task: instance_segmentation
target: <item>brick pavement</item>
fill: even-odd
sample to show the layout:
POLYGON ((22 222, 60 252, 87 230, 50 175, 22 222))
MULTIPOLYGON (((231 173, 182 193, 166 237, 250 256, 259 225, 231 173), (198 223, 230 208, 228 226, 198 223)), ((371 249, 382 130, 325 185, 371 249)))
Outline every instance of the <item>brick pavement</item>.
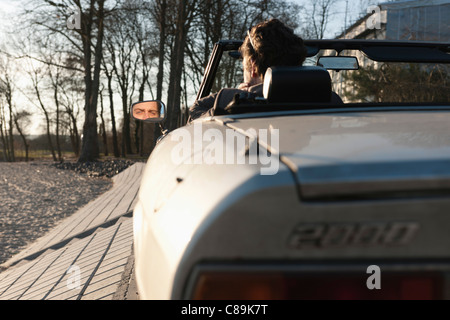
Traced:
POLYGON ((107 192, 78 211, 23 251, 13 257, 0 267, 7 269, 0 274, 0 300, 49 300, 53 299, 102 300, 137 298, 136 292, 127 293, 126 289, 132 276, 132 210, 135 204, 142 174, 145 164, 138 162, 113 178, 113 187, 107 192))

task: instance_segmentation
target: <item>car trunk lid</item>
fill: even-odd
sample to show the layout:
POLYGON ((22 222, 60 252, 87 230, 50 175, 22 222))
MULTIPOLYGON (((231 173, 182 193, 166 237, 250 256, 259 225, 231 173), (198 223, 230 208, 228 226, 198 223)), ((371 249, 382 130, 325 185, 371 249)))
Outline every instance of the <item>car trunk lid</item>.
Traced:
POLYGON ((401 197, 408 195, 450 194, 450 110, 381 111, 371 112, 353 110, 348 112, 325 111, 321 113, 310 114, 306 112, 284 116, 236 119, 227 125, 243 131, 266 128, 278 134, 271 136, 279 141, 267 141, 270 151, 279 153, 281 159, 294 173, 298 183, 301 199, 324 199, 374 197, 401 197))

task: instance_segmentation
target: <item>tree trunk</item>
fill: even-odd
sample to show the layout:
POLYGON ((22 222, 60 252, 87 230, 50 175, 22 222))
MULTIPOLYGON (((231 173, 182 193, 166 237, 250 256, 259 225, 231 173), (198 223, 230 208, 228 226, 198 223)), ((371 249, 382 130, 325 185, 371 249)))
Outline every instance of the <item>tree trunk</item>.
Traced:
MULTIPOLYGON (((3 85, 3 95, 5 96, 8 107, 9 115, 9 161, 15 162, 14 139, 13 133, 14 121, 13 111, 12 94, 12 88, 9 76, 6 73, 4 81, 2 79, 3 85)), ((6 118, 2 121, 6 122, 6 118)), ((5 130, 6 132, 6 127, 5 130)))
POLYGON ((25 151, 25 161, 28 162, 29 160, 29 145, 24 134, 19 125, 17 117, 18 116, 14 116, 14 121, 18 132, 22 139, 24 145, 25 151))
POLYGON ((122 91, 122 104, 123 116, 122 137, 122 141, 123 141, 122 145, 123 151, 122 149, 122 154, 125 158, 126 154, 132 154, 131 143, 130 118, 130 114, 128 111, 128 103, 127 90, 125 89, 123 90, 122 91))
POLYGON ((4 122, 5 124, 4 115, 4 109, 0 103, 0 133, 3 149, 3 158, 5 162, 9 161, 9 157, 8 152, 9 154, 8 140, 6 127, 4 131, 4 122))
POLYGON ((50 150, 52 155, 53 161, 57 161, 57 159, 51 136, 50 123, 50 118, 47 111, 44 109, 43 108, 46 121, 46 130, 47 138, 50 150))
POLYGON ((80 139, 78 131, 77 122, 75 115, 74 117, 73 111, 68 111, 68 114, 70 118, 70 122, 72 123, 72 127, 70 131, 70 136, 72 147, 72 149, 76 157, 78 157, 80 152, 80 139))
POLYGON ((118 143, 118 139, 116 125, 114 107, 113 94, 114 94, 112 86, 112 73, 110 76, 107 72, 108 84, 108 89, 110 104, 111 121, 112 127, 113 148, 113 152, 115 157, 119 157, 120 153, 118 143))
MULTIPOLYGON (((163 84, 164 70, 164 58, 166 39, 166 22, 167 0, 161 0, 160 3, 159 26, 160 36, 159 41, 158 64, 156 99, 161 101, 162 97, 163 84)), ((161 130, 159 125, 154 125, 154 140, 150 152, 152 152, 154 147, 156 143, 157 138, 161 135, 161 130)))
POLYGON ((100 114, 101 118, 101 131, 104 147, 104 155, 107 156, 108 156, 108 149, 107 140, 106 127, 104 118, 103 114, 104 110, 103 103, 103 97, 101 92, 100 95, 100 102, 101 110, 100 114))
POLYGON ((162 0, 161 2, 159 27, 160 31, 158 61, 157 87, 157 91, 156 100, 162 100, 162 91, 164 71, 164 61, 166 30, 166 12, 167 4, 166 0, 162 0))
POLYGON ((60 107, 58 95, 58 78, 59 76, 57 72, 56 77, 56 78, 53 83, 54 89, 54 97, 56 108, 56 126, 55 131, 56 137, 56 147, 58 155, 58 160, 62 162, 62 157, 60 139, 59 127, 60 125, 60 107))
POLYGON ((96 161, 99 157, 99 151, 97 129, 97 123, 96 119, 97 115, 97 108, 100 74, 100 68, 102 56, 102 48, 104 25, 103 27, 104 15, 103 7, 104 5, 104 0, 98 0, 99 9, 96 12, 96 17, 98 26, 94 56, 94 67, 93 74, 91 74, 92 69, 91 60, 91 41, 92 39, 91 30, 94 13, 94 1, 92 0, 89 15, 89 20, 83 27, 87 28, 83 39, 84 58, 85 70, 85 84, 86 88, 85 105, 85 121, 83 127, 83 133, 81 153, 78 162, 96 161))
POLYGON ((172 130, 178 127, 181 110, 180 111, 181 91, 181 86, 182 72, 184 64, 184 56, 187 33, 189 28, 189 24, 187 20, 188 11, 187 8, 189 1, 185 1, 179 0, 178 3, 177 17, 175 35, 174 47, 172 51, 170 64, 171 68, 170 73, 170 79, 168 93, 168 101, 167 105, 168 109, 167 129, 172 130))
POLYGON ((14 145, 13 126, 13 117, 12 106, 9 101, 8 103, 9 107, 9 114, 10 118, 9 125, 9 129, 10 147, 10 160, 13 162, 15 162, 15 154, 14 145))
POLYGON ((57 160, 52 140, 51 135, 50 121, 50 117, 46 108, 41 98, 41 96, 38 85, 38 76, 37 71, 34 71, 34 76, 32 73, 31 77, 32 75, 33 86, 40 106, 44 113, 44 114, 46 121, 46 132, 48 143, 49 148, 52 155, 53 161, 57 161, 57 160))

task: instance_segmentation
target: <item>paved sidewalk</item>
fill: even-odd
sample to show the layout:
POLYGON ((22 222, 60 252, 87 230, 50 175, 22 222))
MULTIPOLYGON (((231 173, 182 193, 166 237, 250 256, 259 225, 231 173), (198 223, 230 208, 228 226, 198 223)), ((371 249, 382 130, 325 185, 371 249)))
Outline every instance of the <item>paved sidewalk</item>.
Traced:
POLYGON ((132 228, 132 211, 135 204, 142 174, 145 164, 137 163, 113 178, 113 187, 99 198, 93 201, 65 220, 46 235, 2 265, 6 270, 0 273, 0 300, 32 300, 67 299, 90 300, 138 299, 133 287, 132 228))

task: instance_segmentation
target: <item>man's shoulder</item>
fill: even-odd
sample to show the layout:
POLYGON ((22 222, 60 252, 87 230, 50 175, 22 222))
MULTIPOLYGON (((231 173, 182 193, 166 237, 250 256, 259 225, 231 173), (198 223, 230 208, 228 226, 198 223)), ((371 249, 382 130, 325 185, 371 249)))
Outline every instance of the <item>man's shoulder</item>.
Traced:
POLYGON ((249 88, 245 90, 234 88, 222 88, 219 92, 211 94, 207 96, 196 101, 193 106, 189 110, 191 120, 195 119, 199 117, 210 116, 217 114, 222 114, 221 110, 224 110, 227 105, 232 102, 236 95, 247 94, 251 94, 257 96, 262 96, 263 88, 263 84, 259 84, 249 88))
POLYGON ((252 96, 262 96, 262 84, 256 85, 245 90, 233 88, 225 88, 219 91, 215 101, 213 109, 216 110, 218 109, 223 110, 234 100, 236 96, 243 96, 247 97, 252 96))

